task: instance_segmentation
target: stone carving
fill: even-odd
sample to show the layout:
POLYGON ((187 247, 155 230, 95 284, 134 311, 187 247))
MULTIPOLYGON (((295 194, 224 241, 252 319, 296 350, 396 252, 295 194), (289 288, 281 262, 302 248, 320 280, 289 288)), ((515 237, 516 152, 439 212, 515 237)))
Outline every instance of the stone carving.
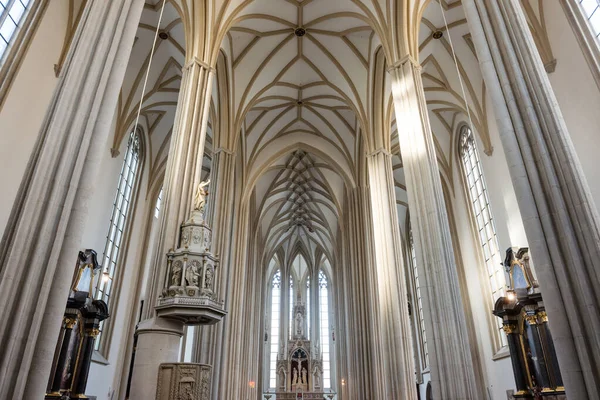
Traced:
POLYGON ((178 260, 173 263, 173 265, 171 275, 171 286, 180 286, 181 284, 181 280, 183 267, 183 263, 182 262, 178 260))
POLYGON ((212 371, 212 367, 208 365, 191 363, 168 363, 160 365, 156 398, 158 400, 210 400, 210 391, 212 371))
POLYGON ((213 276, 214 274, 212 267, 208 266, 206 270, 204 284, 204 288, 207 289, 212 289, 213 276))
POLYGON ((307 372, 306 368, 303 367, 302 370, 302 384, 306 384, 307 382, 307 372))
POLYGON ((206 197, 207 197, 209 193, 205 188, 210 182, 210 178, 209 180, 201 182, 198 186, 195 196, 194 201, 194 210, 198 211, 203 212, 206 204, 206 197))
POLYGON ((200 268, 201 270, 200 263, 196 260, 192 260, 189 264, 186 273, 186 282, 188 286, 192 286, 199 287, 200 268))
POLYGON ((303 318, 301 313, 299 312, 297 312, 295 318, 295 335, 299 337, 303 336, 303 318))
POLYGON ((293 371, 292 385, 297 385, 298 381, 298 372, 297 368, 294 368, 293 371))

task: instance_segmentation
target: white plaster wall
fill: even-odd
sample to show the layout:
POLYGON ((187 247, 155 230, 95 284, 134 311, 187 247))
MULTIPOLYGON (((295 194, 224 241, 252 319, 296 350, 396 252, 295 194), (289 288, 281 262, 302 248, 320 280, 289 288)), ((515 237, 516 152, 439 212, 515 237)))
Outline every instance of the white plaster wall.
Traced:
POLYGON ((58 80, 55 76, 54 65, 58 61, 62 47, 67 25, 69 1, 50 1, 14 80, 4 104, 0 110, 0 159, 2 163, 0 170, 0 182, 2 189, 0 196, 0 230, 4 231, 20 184, 40 129, 44 117, 58 80))
POLYGON ((556 70, 548 75, 567 125, 597 206, 600 204, 600 169, 598 165, 598 159, 600 152, 600 91, 594 80, 573 32, 559 1, 544 1, 545 16, 548 34, 554 55, 557 61, 556 70))

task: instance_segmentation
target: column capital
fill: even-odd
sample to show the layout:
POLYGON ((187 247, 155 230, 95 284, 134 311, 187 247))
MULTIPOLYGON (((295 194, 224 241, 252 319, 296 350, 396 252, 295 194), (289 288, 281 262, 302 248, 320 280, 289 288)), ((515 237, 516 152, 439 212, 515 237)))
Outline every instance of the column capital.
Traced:
POLYGON ((191 59, 186 62, 183 68, 185 70, 189 69, 194 66, 199 66, 203 68, 204 68, 210 72, 215 72, 215 68, 212 67, 207 63, 194 56, 191 59))
POLYGON ((222 147, 217 147, 213 152, 214 154, 223 153, 234 156, 236 155, 236 152, 222 147))
POLYGON ((420 72, 422 69, 422 67, 418 61, 414 57, 410 55, 406 55, 395 62, 388 66, 387 71, 390 73, 408 63, 416 70, 420 72))
POLYGON ((367 153, 367 158, 370 158, 375 157, 381 154, 390 157, 394 155, 386 149, 384 148, 380 148, 370 153, 367 153))

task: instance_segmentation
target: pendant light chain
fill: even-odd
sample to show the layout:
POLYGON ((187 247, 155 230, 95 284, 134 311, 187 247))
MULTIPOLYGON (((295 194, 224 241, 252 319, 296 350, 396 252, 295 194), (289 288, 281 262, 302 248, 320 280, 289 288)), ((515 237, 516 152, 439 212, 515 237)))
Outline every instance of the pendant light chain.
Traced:
MULTIPOLYGON (((133 129, 135 129, 138 125, 147 84, 148 79, 151 67, 156 45, 157 39, 159 33, 163 15, 166 3, 166 0, 163 0, 158 22, 154 37, 147 69, 146 72, 140 100, 133 129)), ((107 268, 102 273, 102 280, 105 284, 110 279, 110 275, 107 268)))
POLYGON ((469 103, 467 98, 461 73, 459 68, 456 54, 449 28, 445 14, 442 4, 442 0, 438 0, 446 31, 448 35, 449 42, 451 49, 453 58, 457 72, 462 94, 466 109, 468 120, 469 127, 473 132, 473 124, 471 116, 470 108, 469 103))
POLYGON ((163 0, 163 3, 161 9, 157 26, 154 37, 147 69, 146 72, 144 82, 142 89, 141 97, 138 109, 134 126, 134 130, 137 127, 139 120, 146 90, 149 75, 156 46, 158 36, 166 3, 166 0, 163 0))

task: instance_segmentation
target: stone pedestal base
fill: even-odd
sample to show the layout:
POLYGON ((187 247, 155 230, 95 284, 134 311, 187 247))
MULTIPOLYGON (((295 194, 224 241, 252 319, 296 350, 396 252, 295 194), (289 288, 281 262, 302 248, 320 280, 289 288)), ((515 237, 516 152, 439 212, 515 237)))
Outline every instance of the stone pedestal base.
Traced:
POLYGON ((134 364, 130 395, 130 399, 155 399, 157 388, 157 377, 160 365, 166 363, 171 363, 179 361, 179 352, 180 340, 183 334, 183 325, 181 322, 159 318, 153 318, 140 323, 137 331, 138 339, 134 364))
POLYGON ((156 400, 170 400, 175 399, 198 400, 209 400, 212 374, 212 367, 209 365, 190 363, 168 363, 160 365, 158 377, 158 385, 156 393, 156 400))

